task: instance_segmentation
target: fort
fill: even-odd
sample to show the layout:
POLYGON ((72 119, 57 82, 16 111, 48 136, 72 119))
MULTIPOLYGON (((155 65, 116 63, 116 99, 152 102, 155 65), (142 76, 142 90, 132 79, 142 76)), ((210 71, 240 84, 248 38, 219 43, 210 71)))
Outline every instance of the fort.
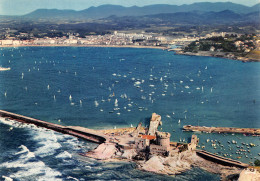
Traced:
POLYGON ((150 126, 147 128, 142 127, 140 122, 136 128, 123 128, 107 130, 95 130, 77 126, 64 126, 39 120, 2 110, 0 110, 0 117, 4 118, 6 121, 13 120, 20 122, 23 124, 32 124, 62 133, 67 134, 89 141, 99 144, 95 149, 81 154, 83 156, 100 160, 121 160, 125 159, 137 162, 138 166, 141 170, 149 171, 166 174, 176 174, 191 168, 192 165, 200 167, 214 171, 219 170, 217 173, 221 174, 226 171, 228 167, 229 174, 240 173, 242 168, 247 168, 248 164, 218 156, 203 150, 197 150, 196 148, 199 141, 196 135, 192 135, 191 142, 189 143, 179 143, 170 141, 171 133, 158 131, 158 126, 162 125, 161 116, 155 113, 152 114, 150 121, 150 126), (161 165, 159 171, 157 166, 157 165, 161 165))

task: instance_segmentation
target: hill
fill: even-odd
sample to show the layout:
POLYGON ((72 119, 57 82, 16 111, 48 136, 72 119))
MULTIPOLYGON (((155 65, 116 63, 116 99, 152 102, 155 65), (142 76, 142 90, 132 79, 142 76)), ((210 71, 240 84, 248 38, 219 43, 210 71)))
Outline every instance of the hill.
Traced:
POLYGON ((242 5, 229 2, 219 2, 215 3, 206 2, 202 3, 196 3, 188 5, 180 5, 182 6, 172 5, 160 4, 152 5, 141 7, 135 6, 129 7, 125 7, 117 5, 104 5, 96 7, 91 7, 87 9, 79 11, 69 10, 47 9, 39 9, 35 11, 20 17, 27 19, 64 19, 71 20, 96 19, 105 18, 114 15, 119 17, 128 16, 139 16, 152 15, 166 13, 189 12, 197 11, 204 12, 218 12, 228 10, 232 11, 235 13, 245 14, 257 11, 259 11, 260 4, 250 7, 242 5))

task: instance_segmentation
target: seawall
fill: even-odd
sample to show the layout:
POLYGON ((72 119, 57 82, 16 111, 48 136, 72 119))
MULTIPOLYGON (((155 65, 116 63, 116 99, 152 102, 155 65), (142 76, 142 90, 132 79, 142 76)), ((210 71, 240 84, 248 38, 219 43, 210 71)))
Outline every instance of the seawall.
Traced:
POLYGON ((13 113, 2 110, 0 110, 0 116, 5 118, 7 119, 11 119, 20 122, 29 124, 33 124, 37 126, 42 127, 56 131, 64 134, 68 134, 85 140, 96 143, 100 144, 105 142, 107 138, 106 137, 106 136, 101 133, 97 132, 94 130, 80 127, 70 126, 64 126, 36 119, 28 117, 13 113))
POLYGON ((186 131, 200 132, 217 133, 236 133, 247 134, 256 135, 260 135, 260 129, 258 128, 243 128, 225 127, 211 127, 199 126, 185 125, 184 127, 183 125, 183 130, 186 131))

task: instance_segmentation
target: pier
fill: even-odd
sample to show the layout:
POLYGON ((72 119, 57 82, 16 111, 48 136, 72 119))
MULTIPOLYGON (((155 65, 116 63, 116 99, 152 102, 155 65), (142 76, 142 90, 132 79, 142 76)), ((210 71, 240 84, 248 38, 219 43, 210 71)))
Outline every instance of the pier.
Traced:
POLYGON ((258 128, 243 128, 225 127, 213 127, 199 126, 185 125, 184 127, 183 125, 183 130, 186 131, 200 132, 215 133, 236 133, 245 134, 256 135, 260 135, 260 129, 258 128))
POLYGON ((49 129, 65 134, 67 134, 83 139, 91 142, 100 144, 105 142, 107 140, 107 136, 103 134, 100 132, 90 129, 77 126, 64 126, 36 119, 28 117, 13 113, 2 110, 0 110, 0 117, 6 118, 7 119, 11 119, 22 123, 33 124, 37 126, 49 129))
POLYGON ((206 151, 204 150, 196 150, 197 155, 207 160, 209 160, 219 164, 227 166, 231 166, 232 168, 232 166, 241 168, 245 168, 249 167, 249 165, 236 160, 234 160, 227 158, 217 155, 214 154, 206 151))

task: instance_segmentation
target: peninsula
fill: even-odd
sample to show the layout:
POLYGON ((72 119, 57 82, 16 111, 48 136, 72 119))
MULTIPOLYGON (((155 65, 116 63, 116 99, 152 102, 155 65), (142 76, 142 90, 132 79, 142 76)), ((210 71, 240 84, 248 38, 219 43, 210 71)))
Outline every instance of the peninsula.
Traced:
POLYGON ((150 122, 150 126, 147 128, 142 127, 142 123, 139 123, 136 128, 123 128, 107 130, 94 130, 77 126, 64 126, 39 120, 9 112, 0 110, 0 118, 5 120, 14 124, 32 124, 66 134, 72 135, 83 139, 89 141, 99 144, 96 149, 80 154, 83 156, 105 161, 118 161, 123 160, 132 161, 136 163, 138 169, 161 174, 173 175, 178 174, 194 167, 199 167, 212 173, 221 174, 222 178, 225 178, 229 175, 238 175, 243 169, 250 166, 241 162, 216 155, 203 150, 197 150, 196 147, 199 141, 196 135, 192 136, 190 143, 185 143, 171 142, 170 139, 171 135, 167 132, 162 132, 157 130, 158 126, 162 124, 161 116, 153 112, 150 122))

